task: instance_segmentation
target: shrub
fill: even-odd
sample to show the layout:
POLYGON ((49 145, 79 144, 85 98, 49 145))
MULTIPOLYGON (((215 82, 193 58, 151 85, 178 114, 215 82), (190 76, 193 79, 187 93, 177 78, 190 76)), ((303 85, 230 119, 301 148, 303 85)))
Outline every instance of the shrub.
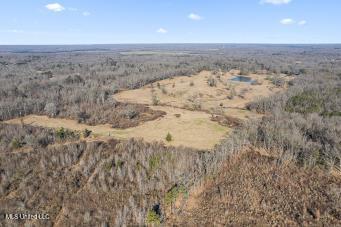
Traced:
POLYGON ((157 95, 153 94, 152 97, 152 104, 154 105, 158 105, 160 102, 159 97, 158 99, 157 95))
POLYGON ((124 163, 125 162, 121 160, 117 160, 119 161, 116 161, 115 165, 117 169, 121 169, 123 167, 124 163))
POLYGON ((66 137, 66 132, 64 128, 62 126, 60 129, 56 130, 56 134, 57 138, 61 139, 59 140, 64 140, 66 137))
POLYGON ((11 143, 11 147, 14 149, 17 149, 22 147, 23 145, 23 144, 19 139, 15 138, 14 138, 11 143))
POLYGON ((103 170, 104 170, 108 172, 110 172, 112 168, 113 164, 112 165, 112 161, 108 162, 106 162, 103 166, 103 170))
POLYGON ((62 127, 60 129, 56 130, 55 134, 57 138, 58 139, 63 140, 75 138, 79 138, 79 134, 76 134, 72 131, 65 129, 62 127))
POLYGON ((133 108, 131 107, 129 108, 128 109, 124 111, 124 116, 129 119, 133 119, 137 117, 138 115, 139 117, 139 112, 133 108))
POLYGON ((87 122, 85 121, 91 117, 88 113, 84 112, 86 111, 82 111, 77 114, 78 122, 78 123, 82 123, 87 122))
POLYGON ((161 217, 160 215, 156 213, 157 212, 153 210, 149 210, 147 213, 146 222, 148 224, 161 224, 161 217))
POLYGON ((200 100, 195 100, 192 104, 193 111, 194 110, 201 110, 202 106, 200 100))
POLYGON ((198 95, 193 95, 187 98, 188 102, 191 102, 186 106, 192 110, 200 110, 202 106, 201 102, 199 98, 200 97, 201 97, 202 94, 199 94, 199 97, 198 95))
POLYGON ((171 142, 173 140, 172 135, 168 132, 165 139, 166 139, 167 142, 171 142))
POLYGON ((212 78, 214 77, 210 77, 207 81, 207 82, 210 87, 214 87, 218 84, 217 83, 216 79, 212 78))
POLYGON ((90 136, 92 132, 91 130, 86 129, 83 131, 83 135, 85 139, 86 138, 90 136))
POLYGON ((149 170, 152 171, 153 171, 159 167, 161 159, 159 155, 152 155, 149 160, 149 170))
POLYGON ((187 192, 186 188, 182 185, 175 185, 175 186, 171 188, 172 189, 168 191, 165 196, 165 204, 167 205, 171 205, 175 202, 178 197, 180 193, 182 193, 187 196, 187 192))

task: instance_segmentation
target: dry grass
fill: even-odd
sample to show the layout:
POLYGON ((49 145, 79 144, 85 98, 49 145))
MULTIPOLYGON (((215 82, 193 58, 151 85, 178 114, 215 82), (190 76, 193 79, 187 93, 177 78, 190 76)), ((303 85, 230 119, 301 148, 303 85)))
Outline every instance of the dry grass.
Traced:
POLYGON ((82 131, 86 129, 91 130, 95 136, 99 139, 112 136, 119 139, 138 138, 142 138, 146 141, 150 142, 155 141, 164 141, 166 145, 183 146, 201 149, 212 149, 227 133, 229 129, 210 120, 210 115, 203 112, 197 112, 181 109, 169 107, 156 106, 152 109, 165 111, 168 114, 162 118, 152 121, 146 122, 136 127, 132 127, 127 129, 113 129, 110 124, 92 126, 80 124, 73 120, 50 118, 46 116, 31 115, 21 118, 10 120, 5 123, 14 124, 21 124, 21 123, 51 128, 58 128, 62 127, 73 130, 82 131), (170 142, 166 142, 165 138, 168 132, 172 134, 173 140, 170 142), (181 114, 181 116, 177 118, 176 114, 181 114))
POLYGON ((230 80, 236 73, 236 72, 223 73, 218 75, 214 75, 208 71, 202 71, 201 73, 189 77, 185 76, 162 80, 145 86, 139 89, 133 90, 127 90, 119 93, 114 96, 119 102, 137 103, 151 105, 152 101, 151 96, 153 94, 159 98, 160 104, 179 108, 194 109, 195 103, 200 103, 201 107, 201 110, 213 113, 220 111, 227 116, 236 117, 244 119, 247 117, 255 117, 255 114, 245 110, 245 105, 249 102, 254 100, 259 97, 266 97, 283 90, 283 88, 278 88, 269 81, 264 79, 268 76, 255 74, 249 76, 254 80, 263 82, 256 85, 251 85, 250 83, 234 82, 230 80), (216 86, 209 86, 207 82, 209 78, 214 78, 216 81, 216 86), (235 95, 232 100, 227 97, 231 95, 231 90, 235 92, 235 95))

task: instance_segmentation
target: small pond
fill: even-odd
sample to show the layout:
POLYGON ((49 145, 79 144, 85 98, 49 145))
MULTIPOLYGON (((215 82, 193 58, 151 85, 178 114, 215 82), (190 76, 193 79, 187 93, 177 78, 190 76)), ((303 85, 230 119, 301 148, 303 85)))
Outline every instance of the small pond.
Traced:
POLYGON ((253 79, 247 76, 238 75, 240 76, 235 76, 230 79, 232 81, 238 82, 242 82, 251 83, 255 81, 253 80, 251 80, 253 79))

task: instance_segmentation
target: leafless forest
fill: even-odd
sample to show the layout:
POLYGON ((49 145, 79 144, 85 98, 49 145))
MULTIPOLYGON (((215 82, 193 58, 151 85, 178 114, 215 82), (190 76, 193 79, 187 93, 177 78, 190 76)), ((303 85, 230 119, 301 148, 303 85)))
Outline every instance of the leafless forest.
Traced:
POLYGON ((131 45, 0 47, 0 213, 49 213, 50 220, 0 220, 1 226, 14 226, 25 223, 41 226, 111 226, 157 224, 198 225, 222 224, 251 225, 317 225, 336 226, 341 224, 341 45, 182 45, 131 45), (113 138, 106 141, 81 139, 92 133, 37 127, 23 124, 19 125, 6 124, 7 120, 34 114, 75 120, 89 125, 110 124, 114 128, 129 128, 161 117, 166 113, 153 110, 144 105, 118 102, 112 96, 123 89, 135 89, 159 80, 179 76, 191 76, 204 70, 226 72, 239 69, 242 75, 264 72, 270 75, 273 84, 280 87, 284 82, 278 75, 284 74, 293 78, 285 91, 266 98, 260 98, 246 106, 249 110, 264 115, 258 119, 247 120, 235 126, 226 138, 211 151, 168 146, 160 142, 148 143, 139 139, 120 140, 113 138))

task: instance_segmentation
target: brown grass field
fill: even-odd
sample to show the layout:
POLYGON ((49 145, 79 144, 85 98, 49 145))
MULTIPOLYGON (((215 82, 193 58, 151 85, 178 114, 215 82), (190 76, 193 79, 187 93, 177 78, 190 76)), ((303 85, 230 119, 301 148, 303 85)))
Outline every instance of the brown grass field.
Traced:
POLYGON ((145 86, 139 89, 122 91, 114 96, 119 102, 135 103, 153 105, 152 96, 156 97, 159 101, 159 105, 163 105, 199 111, 204 111, 217 114, 223 114, 227 116, 245 119, 251 117, 257 117, 256 114, 245 110, 245 105, 249 102, 261 97, 267 97, 284 89, 277 87, 267 80, 268 75, 261 75, 255 74, 247 75, 251 78, 258 81, 258 84, 252 85, 249 83, 231 81, 231 78, 239 74, 239 71, 235 70, 226 73, 217 72, 214 76, 212 72, 204 71, 196 75, 190 76, 183 76, 162 80, 145 86), (215 79, 217 86, 209 86, 207 81, 211 78, 215 79), (231 93, 234 93, 233 97, 231 99, 231 93))

